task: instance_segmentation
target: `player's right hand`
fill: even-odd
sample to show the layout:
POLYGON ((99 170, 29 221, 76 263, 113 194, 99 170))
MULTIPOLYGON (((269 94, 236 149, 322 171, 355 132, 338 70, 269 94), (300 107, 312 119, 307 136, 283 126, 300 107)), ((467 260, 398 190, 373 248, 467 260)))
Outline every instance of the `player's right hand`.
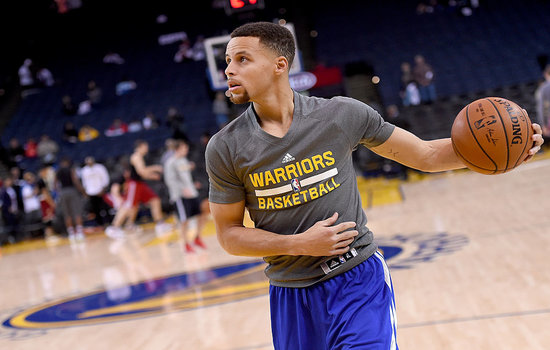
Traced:
POLYGON ((296 237, 299 241, 299 247, 300 255, 319 256, 327 256, 340 255, 349 251, 350 245, 358 234, 358 230, 349 230, 356 227, 356 222, 343 222, 335 225, 338 218, 338 213, 334 213, 331 217, 316 223, 306 231, 296 237))

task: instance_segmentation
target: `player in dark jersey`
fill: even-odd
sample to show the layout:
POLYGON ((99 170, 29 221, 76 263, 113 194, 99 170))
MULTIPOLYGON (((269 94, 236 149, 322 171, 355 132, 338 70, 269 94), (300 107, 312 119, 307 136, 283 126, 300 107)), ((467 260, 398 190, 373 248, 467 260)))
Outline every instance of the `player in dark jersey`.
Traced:
MULTIPOLYGON (((429 141, 424 141, 404 130, 385 122, 375 110, 357 100, 341 97, 327 99, 303 96, 290 89, 289 70, 295 55, 294 38, 289 30, 274 23, 246 23, 232 32, 226 51, 228 95, 233 103, 251 103, 246 111, 214 136, 208 144, 206 155, 210 184, 210 208, 215 222, 219 242, 230 254, 263 257, 269 263, 266 272, 270 280, 271 324, 275 349, 361 349, 378 350, 397 349, 396 332, 396 314, 392 283, 388 269, 373 240, 373 234, 366 226, 366 217, 362 209, 351 154, 356 147, 363 145, 382 156, 420 170, 431 172, 463 168, 464 164, 456 156, 449 138, 429 141), (255 223, 253 228, 244 227, 243 222, 246 207, 255 223)), ((540 126, 534 124, 532 155, 538 151, 542 142, 540 126)))
POLYGON ((158 236, 163 235, 171 230, 171 225, 164 222, 160 198, 147 184, 144 180, 160 180, 163 170, 162 166, 158 165, 146 165, 144 157, 149 151, 148 143, 142 139, 135 142, 134 152, 130 157, 130 173, 129 178, 125 186, 124 201, 118 210, 113 220, 112 225, 106 228, 105 233, 112 238, 120 238, 124 237, 124 230, 121 228, 125 221, 132 218, 135 213, 135 208, 141 204, 146 204, 150 206, 152 217, 156 224, 155 231, 158 236))

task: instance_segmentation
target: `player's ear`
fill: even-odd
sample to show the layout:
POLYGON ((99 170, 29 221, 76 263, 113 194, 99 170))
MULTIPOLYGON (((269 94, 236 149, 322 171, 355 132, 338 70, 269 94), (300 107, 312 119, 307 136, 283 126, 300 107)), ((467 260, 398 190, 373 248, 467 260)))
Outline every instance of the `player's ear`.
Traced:
POLYGON ((283 56, 278 56, 276 60, 276 73, 280 73, 279 74, 283 73, 289 69, 288 64, 288 60, 283 56))

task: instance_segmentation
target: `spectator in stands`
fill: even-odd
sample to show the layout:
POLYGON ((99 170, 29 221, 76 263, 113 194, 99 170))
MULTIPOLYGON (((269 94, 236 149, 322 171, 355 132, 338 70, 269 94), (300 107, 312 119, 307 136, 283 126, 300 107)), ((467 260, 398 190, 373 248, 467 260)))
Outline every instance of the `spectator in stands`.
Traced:
POLYGON ((85 238, 83 230, 82 207, 82 195, 86 195, 69 158, 64 157, 60 162, 56 175, 56 180, 59 196, 59 207, 62 213, 67 231, 70 242, 81 241, 85 238))
POLYGON ((228 101, 224 93, 220 91, 216 93, 216 95, 212 105, 213 112, 215 116, 218 127, 220 129, 222 128, 228 123, 230 110, 229 106, 227 102, 228 101))
POLYGON ((87 96, 92 106, 97 106, 101 103, 102 99, 103 93, 101 88, 97 86, 96 81, 92 80, 88 82, 87 91, 87 96))
POLYGON ((176 107, 172 106, 168 108, 166 117, 166 121, 167 125, 171 128, 172 132, 172 139, 183 139, 187 138, 186 132, 186 128, 185 119, 182 113, 180 113, 176 107))
MULTIPOLYGON (((24 215, 23 220, 26 225, 32 226, 42 223, 42 215, 39 196, 39 191, 36 185, 36 176, 31 172, 25 172, 23 176, 24 181, 21 189, 24 207, 24 215)), ((41 227, 31 230, 34 232, 38 232, 42 233, 41 227)))
POLYGON ((174 56, 174 62, 179 63, 193 59, 193 50, 190 43, 189 39, 185 38, 187 39, 182 40, 181 44, 179 45, 178 50, 174 56))
POLYGON ((52 164, 55 162, 59 148, 58 143, 53 140, 47 134, 43 134, 40 139, 37 146, 37 154, 40 158, 44 164, 52 164))
POLYGON ((95 162, 95 158, 88 156, 85 160, 85 165, 82 169, 81 174, 82 182, 85 192, 88 197, 88 201, 90 208, 90 212, 94 214, 96 222, 101 226, 107 225, 110 221, 108 217, 108 207, 103 198, 107 191, 109 186, 110 180, 108 172, 105 166, 95 162))
POLYGON ((34 79, 32 71, 32 63, 33 63, 31 59, 27 58, 20 67, 18 71, 20 86, 24 89, 28 89, 34 87, 35 82, 34 79))
POLYGON ((148 111, 142 121, 143 127, 145 130, 154 129, 158 127, 159 126, 159 122, 154 113, 150 111, 148 111))
POLYGON ((69 116, 73 116, 77 114, 78 110, 78 107, 72 102, 72 98, 68 95, 64 95, 62 98, 62 111, 65 115, 69 116))
POLYGON ((192 50, 192 56, 193 60, 198 61, 205 60, 206 56, 205 48, 204 43, 204 37, 205 36, 199 35, 193 45, 192 50))
POLYGON ((425 104, 429 104, 433 103, 436 99, 436 91, 434 83, 434 77, 435 77, 433 69, 430 65, 426 63, 425 58, 421 55, 416 55, 414 59, 415 63, 413 70, 413 79, 417 82, 421 98, 421 102, 425 104))
POLYGON ((138 132, 142 130, 143 128, 141 121, 137 119, 133 119, 128 125, 128 132, 138 132))
POLYGON ((24 159, 25 155, 25 151, 23 147, 17 138, 11 138, 9 142, 8 148, 7 151, 10 163, 10 166, 15 166, 21 162, 24 159))
POLYGON ((186 158, 189 152, 189 146, 184 140, 177 140, 174 154, 167 160, 164 173, 164 180, 169 190, 170 200, 174 207, 181 226, 181 237, 183 238, 185 251, 189 253, 194 252, 188 237, 188 224, 190 219, 197 218, 197 233, 195 237, 194 244, 202 248, 206 248, 201 238, 201 233, 207 218, 207 216, 201 213, 200 206, 199 195, 194 183, 191 172, 195 165, 186 158))
POLYGON ((83 100, 78 104, 77 113, 79 115, 84 115, 90 113, 92 109, 92 105, 90 100, 83 100))
POLYGON ((98 137, 99 137, 99 131, 91 126, 87 124, 84 124, 80 129, 78 134, 78 138, 80 142, 85 142, 90 141, 98 137))
POLYGON ((8 177, 3 180, 3 187, 0 193, 0 202, 2 206, 1 211, 5 229, 8 236, 8 240, 10 243, 14 243, 18 240, 19 214, 19 210, 16 192, 14 188, 14 180, 10 177, 8 177))
POLYGON ((37 78, 42 86, 46 87, 50 87, 54 85, 55 84, 55 80, 52 73, 49 69, 45 67, 41 67, 38 71, 37 74, 37 78))
POLYGON ((68 121, 64 124, 63 129, 63 140, 69 143, 77 143, 78 141, 78 131, 73 123, 69 121, 68 121))
POLYGON ((116 84, 115 89, 116 95, 119 96, 123 95, 137 88, 137 83, 133 80, 126 76, 125 76, 116 84))
POLYGON ((550 64, 546 66, 543 72, 544 81, 538 87, 535 92, 536 107, 537 107, 536 121, 543 129, 543 135, 549 137, 550 137, 550 64))
POLYGON ((104 57, 103 59, 103 63, 108 64, 112 64, 121 65, 125 63, 125 60, 119 54, 115 52, 109 51, 104 57))
POLYGON ((113 137, 122 135, 128 132, 128 127, 126 123, 124 123, 121 119, 117 118, 116 118, 111 125, 105 132, 105 135, 109 137, 113 137))
POLYGON ((31 159, 36 158, 37 156, 37 144, 34 138, 30 137, 31 138, 28 138, 24 146, 25 156, 26 158, 31 159))
POLYGON ((417 83, 414 79, 411 68, 411 65, 407 62, 402 62, 401 65, 400 95, 402 102, 403 106, 418 105, 421 103, 420 94, 417 83))

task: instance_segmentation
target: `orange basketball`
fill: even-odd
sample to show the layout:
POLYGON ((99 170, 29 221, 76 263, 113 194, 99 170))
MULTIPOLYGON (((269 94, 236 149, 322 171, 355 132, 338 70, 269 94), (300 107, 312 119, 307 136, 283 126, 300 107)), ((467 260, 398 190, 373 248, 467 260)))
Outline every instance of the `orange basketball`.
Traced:
POLYGON ((486 97, 470 103, 459 112, 454 121, 451 132, 452 145, 456 153, 469 169, 484 174, 500 174, 511 170, 523 162, 533 144, 532 138, 533 132, 530 119, 525 111, 515 103, 506 99, 497 97, 486 97))

